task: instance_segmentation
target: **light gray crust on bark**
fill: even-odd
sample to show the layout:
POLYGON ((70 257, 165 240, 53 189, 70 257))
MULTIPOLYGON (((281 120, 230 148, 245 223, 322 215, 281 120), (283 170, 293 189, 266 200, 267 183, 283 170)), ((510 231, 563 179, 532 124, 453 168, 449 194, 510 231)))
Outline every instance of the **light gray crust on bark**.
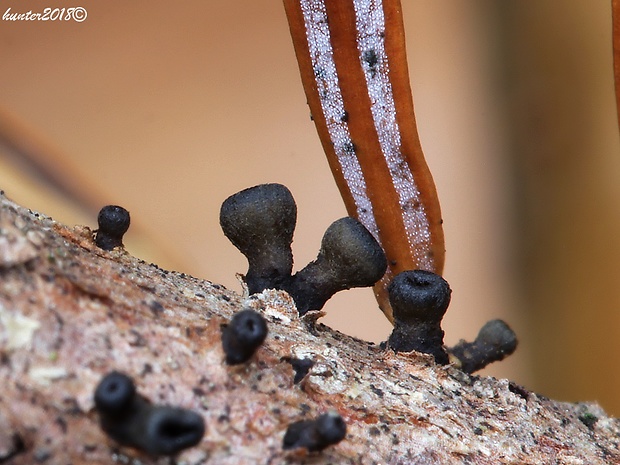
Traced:
POLYGON ((182 464, 553 464, 619 464, 620 421, 609 417, 596 404, 571 404, 552 401, 505 380, 467 375, 452 366, 436 366, 429 355, 393 353, 315 323, 321 313, 312 311, 300 320, 291 298, 283 292, 269 290, 247 298, 212 283, 145 263, 119 248, 107 253, 95 246, 92 231, 86 227, 68 228, 41 214, 32 213, 0 195, 0 462, 14 464, 110 464, 114 463, 169 464, 171 460, 148 457, 138 451, 118 446, 100 430, 93 402, 93 391, 104 374, 117 369, 134 377, 138 392, 154 402, 192 409, 205 417, 206 433, 200 444, 174 458, 182 464), (220 329, 236 311, 250 307, 264 314, 270 330, 265 343, 246 364, 232 367, 224 363, 220 329), (289 423, 315 417, 329 410, 337 410, 347 422, 347 437, 340 443, 316 454, 281 450, 283 436, 289 423), (311 358, 315 363, 299 384, 293 384, 294 373, 290 359, 311 358))

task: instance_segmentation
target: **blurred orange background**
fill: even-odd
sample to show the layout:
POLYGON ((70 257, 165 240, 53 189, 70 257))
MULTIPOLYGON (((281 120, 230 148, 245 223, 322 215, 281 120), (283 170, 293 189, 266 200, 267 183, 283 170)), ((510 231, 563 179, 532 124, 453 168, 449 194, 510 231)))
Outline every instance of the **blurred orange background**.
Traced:
MULTIPOLYGON (((610 6, 608 0, 581 1, 403 0, 414 101, 422 144, 441 198, 447 244, 446 276, 453 289, 453 300, 444 324, 447 344, 474 337, 487 319, 504 318, 518 333, 521 344, 516 354, 483 373, 509 378, 545 395, 564 400, 596 400, 613 413, 620 414, 620 377, 614 363, 620 351, 620 234, 620 151, 612 82, 610 6)), ((218 225, 219 206, 226 197, 243 188, 266 182, 285 183, 296 198, 299 211, 294 247, 297 270, 315 257, 326 226, 345 213, 307 109, 282 5, 278 0, 164 2, 159 0, 107 1, 81 1, 88 15, 85 21, 0 21, 0 187, 14 200, 66 223, 96 226, 96 210, 107 203, 121 204, 131 211, 133 225, 126 239, 127 250, 143 259, 241 290, 234 273, 247 271, 245 259, 224 237, 218 225)), ((378 309, 369 289, 345 291, 328 302, 324 322, 346 333, 377 342, 387 339, 391 327, 378 309)), ((79 6, 36 1, 1 1, 0 13, 79 6)))

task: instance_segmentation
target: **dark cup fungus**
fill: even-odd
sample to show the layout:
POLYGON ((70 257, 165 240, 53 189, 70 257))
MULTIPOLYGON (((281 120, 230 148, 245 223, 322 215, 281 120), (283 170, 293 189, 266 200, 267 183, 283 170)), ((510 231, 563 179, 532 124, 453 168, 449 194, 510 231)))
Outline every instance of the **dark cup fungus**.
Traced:
POLYGON ((105 412, 105 417, 113 417, 124 416, 132 409, 136 394, 136 390, 132 379, 128 376, 119 372, 113 371, 104 377, 95 390, 94 399, 95 405, 98 411, 105 412))
POLYGON ((229 324, 224 327, 222 333, 222 341, 223 349, 226 355, 226 363, 233 365, 243 363, 250 359, 258 347, 262 344, 266 337, 268 331, 265 319, 258 313, 253 310, 248 309, 239 312, 234 315, 229 324))
POLYGON ((130 216, 128 211, 122 207, 114 205, 109 205, 102 208, 98 215, 98 228, 95 240, 97 246, 104 250, 110 250, 123 245, 122 240, 123 236, 127 231, 130 225, 130 216))
POLYGON ((303 420, 295 422, 289 425, 283 439, 283 449, 287 450, 289 449, 304 448, 311 452, 320 451, 331 445, 338 444, 346 435, 346 424, 340 415, 335 412, 330 412, 321 415, 314 420, 303 420))
POLYGON ((514 332, 506 323, 501 320, 492 320, 485 324, 481 329, 474 342, 467 342, 462 340, 449 351, 458 359, 461 369, 467 373, 473 373, 484 368, 489 364, 496 361, 500 361, 514 352, 516 349, 518 341, 514 332))
POLYGON ((296 224, 297 210, 295 202, 290 192, 285 186, 278 184, 262 184, 239 192, 229 197, 223 202, 220 212, 220 224, 225 235, 247 258, 249 267, 245 278, 250 294, 257 293, 270 288, 281 289, 282 283, 290 278, 293 262, 291 247, 294 229, 296 224))
POLYGON ((100 423, 103 431, 120 444, 138 449, 154 456, 167 456, 176 454, 185 449, 197 445, 201 440, 205 431, 204 419, 199 414, 185 409, 167 406, 153 405, 137 393, 132 379, 124 374, 114 371, 105 376, 96 388, 94 397, 95 405, 100 417, 100 423))
POLYGON ((397 352, 409 352, 413 350, 433 355, 438 364, 447 364, 449 360, 448 355, 443 345, 444 332, 441 328, 441 321, 450 302, 451 290, 447 282, 440 276, 434 273, 422 270, 414 270, 401 272, 393 279, 388 288, 389 298, 393 311, 394 319, 394 328, 388 340, 388 345, 397 352))
POLYGON ((324 306, 327 300, 337 292, 356 287, 366 287, 374 285, 384 274, 387 267, 387 260, 381 247, 368 230, 357 220, 351 217, 346 217, 333 222, 327 229, 323 237, 320 250, 316 259, 294 275, 289 284, 284 288, 295 300, 300 316, 311 310, 319 310, 324 306))
POLYGON ((291 246, 296 219, 296 206, 290 191, 284 186, 277 184, 265 184, 244 190, 226 199, 220 210, 220 223, 226 236, 248 259, 248 269, 246 281, 250 293, 257 293, 270 288, 284 290, 291 294, 301 315, 311 310, 319 310, 334 293, 354 287, 372 286, 382 277, 387 266, 385 255, 379 244, 360 222, 352 218, 343 218, 333 223, 326 231, 317 259, 291 277, 293 262, 291 246))

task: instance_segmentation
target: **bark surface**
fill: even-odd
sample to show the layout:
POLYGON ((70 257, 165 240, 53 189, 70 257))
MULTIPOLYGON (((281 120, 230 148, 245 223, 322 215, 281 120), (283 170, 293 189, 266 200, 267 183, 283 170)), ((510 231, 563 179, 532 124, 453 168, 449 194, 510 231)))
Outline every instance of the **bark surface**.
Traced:
POLYGON ((90 228, 64 226, 43 215, 22 208, 1 195, 0 200, 0 448, 0 463, 17 464, 139 464, 472 464, 619 464, 620 421, 607 416, 596 404, 571 404, 551 401, 509 381, 469 375, 452 366, 438 366, 425 354, 397 354, 340 333, 317 322, 321 312, 311 312, 299 319, 292 299, 285 292, 269 291, 246 297, 212 283, 146 263, 119 248, 108 253, 95 246, 90 228), (172 459, 151 457, 116 444, 101 431, 92 393, 103 375, 117 369, 134 377, 138 392, 154 402, 190 408, 204 416, 207 427, 202 443, 172 459), (252 308, 265 315, 270 331, 264 344, 247 364, 231 367, 225 364, 221 343, 221 326, 242 308, 252 308), (282 450, 282 439, 289 423, 311 418, 330 410, 337 410, 348 423, 347 437, 342 442, 319 453, 282 450), (295 359, 315 362, 307 373, 294 371, 295 359))

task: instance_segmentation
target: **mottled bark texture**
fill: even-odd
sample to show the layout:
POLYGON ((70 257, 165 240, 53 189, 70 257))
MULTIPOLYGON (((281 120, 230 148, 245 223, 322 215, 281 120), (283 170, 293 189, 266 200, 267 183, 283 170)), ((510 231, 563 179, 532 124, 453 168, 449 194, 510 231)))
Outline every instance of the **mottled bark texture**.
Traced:
POLYGON ((436 366, 431 357, 416 353, 397 354, 340 333, 318 323, 319 311, 298 318, 292 299, 284 292, 268 291, 250 297, 241 296, 218 285, 146 263, 118 248, 108 253, 95 246, 91 229, 84 227, 69 228, 41 215, 24 209, 1 196, 0 205, 0 464, 100 464, 123 463, 160 464, 327 464, 596 464, 620 463, 620 421, 609 417, 596 405, 553 402, 508 381, 468 375, 451 366, 436 366), (115 369, 133 376, 139 393, 154 402, 192 409, 205 417, 206 433, 200 444, 173 459, 154 459, 132 449, 119 447, 101 431, 93 400, 93 391, 103 375, 115 369), (264 314, 270 330, 267 339, 247 364, 227 366, 221 343, 221 326, 242 308, 252 308, 264 314), (302 450, 282 451, 282 440, 289 423, 315 417, 332 409, 340 413, 347 423, 347 438, 319 453, 307 454, 302 450))

